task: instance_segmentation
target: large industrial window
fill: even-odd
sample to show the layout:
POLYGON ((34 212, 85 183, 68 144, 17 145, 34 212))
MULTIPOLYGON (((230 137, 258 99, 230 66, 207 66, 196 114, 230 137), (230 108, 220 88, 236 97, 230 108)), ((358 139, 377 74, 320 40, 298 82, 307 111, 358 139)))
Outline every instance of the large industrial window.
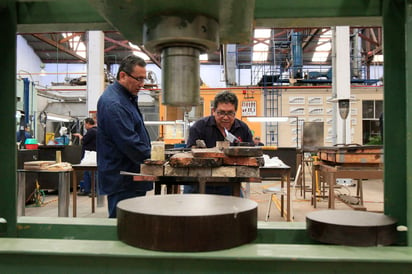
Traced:
POLYGON ((381 132, 380 125, 380 117, 383 111, 383 100, 364 100, 362 103, 362 115, 363 137, 363 144, 382 144, 381 132))

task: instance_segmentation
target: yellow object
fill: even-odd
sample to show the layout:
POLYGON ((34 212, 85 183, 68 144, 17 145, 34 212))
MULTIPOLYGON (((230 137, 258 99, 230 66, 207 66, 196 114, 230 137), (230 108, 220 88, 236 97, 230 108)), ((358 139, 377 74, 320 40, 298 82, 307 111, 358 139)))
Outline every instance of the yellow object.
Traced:
POLYGON ((165 143, 162 141, 152 141, 151 144, 151 160, 165 160, 165 143))
POLYGON ((262 146, 262 150, 277 150, 278 147, 276 146, 262 146))
POLYGON ((61 155, 61 151, 57 150, 59 151, 56 151, 56 163, 61 163, 62 159, 61 155))
POLYGON ((51 139, 52 140, 53 140, 55 135, 53 134, 55 133, 47 132, 46 135, 45 145, 47 145, 51 139))

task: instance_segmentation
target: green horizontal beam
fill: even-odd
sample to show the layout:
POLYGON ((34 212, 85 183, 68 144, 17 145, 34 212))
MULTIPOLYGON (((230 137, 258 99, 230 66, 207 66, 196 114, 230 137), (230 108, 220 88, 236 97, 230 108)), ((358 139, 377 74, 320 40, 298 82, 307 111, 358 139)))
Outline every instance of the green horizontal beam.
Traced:
POLYGON ((35 272, 60 273, 104 273, 195 273, 267 273, 282 272, 307 273, 311 272, 342 273, 364 272, 371 273, 408 273, 412 266, 412 247, 353 247, 326 245, 293 245, 271 244, 249 244, 230 249, 217 251, 188 253, 178 252, 163 252, 146 250, 130 246, 118 241, 64 240, 5 238, 0 241, 0 265, 3 273, 31 273, 35 272))
MULTIPOLYGON (((72 218, 28 217, 18 217, 17 235, 21 238, 37 238, 60 239, 93 240, 117 240, 117 231, 116 220, 111 219, 89 218, 72 218)), ((312 244, 316 243, 307 236, 305 223, 265 222, 258 222, 258 233, 257 238, 253 243, 300 244, 312 244)))

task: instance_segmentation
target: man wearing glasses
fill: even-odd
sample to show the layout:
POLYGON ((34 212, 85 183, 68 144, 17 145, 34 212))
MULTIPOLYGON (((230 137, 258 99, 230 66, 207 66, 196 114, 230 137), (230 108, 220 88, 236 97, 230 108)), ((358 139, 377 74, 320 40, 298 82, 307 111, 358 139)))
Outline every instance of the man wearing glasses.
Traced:
POLYGON ((108 204, 109 218, 116 218, 116 204, 122 200, 139 196, 145 196, 147 191, 153 189, 153 182, 133 182, 132 176, 119 175, 121 171, 140 173, 140 165, 146 159, 150 158, 151 147, 149 135, 145 127, 142 115, 138 107, 138 93, 143 86, 146 78, 146 64, 144 60, 134 55, 131 55, 122 60, 118 72, 116 81, 106 89, 99 99, 97 107, 98 132, 97 137, 97 153, 98 175, 99 190, 101 194, 107 195, 108 204))
MULTIPOLYGON (((187 147, 191 147, 196 145, 196 140, 203 140, 208 148, 215 147, 217 141, 224 141, 227 134, 225 130, 226 130, 238 139, 230 145, 236 145, 235 142, 246 142, 253 146, 253 136, 248 126, 240 120, 235 118, 238 105, 238 100, 235 94, 228 91, 224 91, 219 93, 215 96, 211 116, 205 117, 197 121, 190 129, 187 143, 187 147)), ((232 188, 229 186, 206 186, 206 193, 211 194, 232 195, 232 188)), ((198 191, 196 187, 187 185, 184 188, 184 193, 197 193, 198 191)))

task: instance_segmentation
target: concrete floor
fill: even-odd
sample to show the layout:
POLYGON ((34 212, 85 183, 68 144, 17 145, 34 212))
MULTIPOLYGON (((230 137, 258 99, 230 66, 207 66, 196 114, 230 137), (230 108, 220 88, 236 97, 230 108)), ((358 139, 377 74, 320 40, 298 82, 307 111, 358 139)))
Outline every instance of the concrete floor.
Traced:
MULTIPOLYGON (((323 210, 328 209, 327 199, 317 199, 317 209, 311 205, 311 192, 306 192, 305 199, 301 193, 300 187, 291 190, 292 203, 293 221, 298 222, 305 222, 306 213, 316 210, 323 210)), ((379 212, 383 212, 383 184, 382 180, 367 180, 363 182, 364 198, 364 205, 368 211, 379 212)), ((261 183, 255 183, 250 185, 250 199, 254 200, 258 205, 258 221, 264 221, 268 204, 271 194, 267 194, 263 193, 263 189, 268 187, 280 185, 280 181, 265 181, 261 183)), ((50 192, 46 194, 44 205, 38 207, 31 205, 27 205, 25 211, 27 216, 57 217, 57 205, 58 198, 56 192, 50 192)), ((84 196, 78 196, 77 217, 103 218, 107 218, 107 203, 104 196, 102 200, 96 207, 95 213, 91 213, 91 198, 84 196)), ((286 221, 280 215, 280 210, 272 203, 269 221, 286 221)), ((335 191, 340 193, 352 195, 356 194, 356 187, 353 186, 337 188, 335 191)), ((335 209, 354 210, 342 202, 336 200, 335 209)), ((311 184, 310 174, 306 174, 306 184, 311 184)), ((69 217, 72 217, 72 201, 70 201, 69 217)), ((154 195, 153 190, 147 195, 154 195)))

